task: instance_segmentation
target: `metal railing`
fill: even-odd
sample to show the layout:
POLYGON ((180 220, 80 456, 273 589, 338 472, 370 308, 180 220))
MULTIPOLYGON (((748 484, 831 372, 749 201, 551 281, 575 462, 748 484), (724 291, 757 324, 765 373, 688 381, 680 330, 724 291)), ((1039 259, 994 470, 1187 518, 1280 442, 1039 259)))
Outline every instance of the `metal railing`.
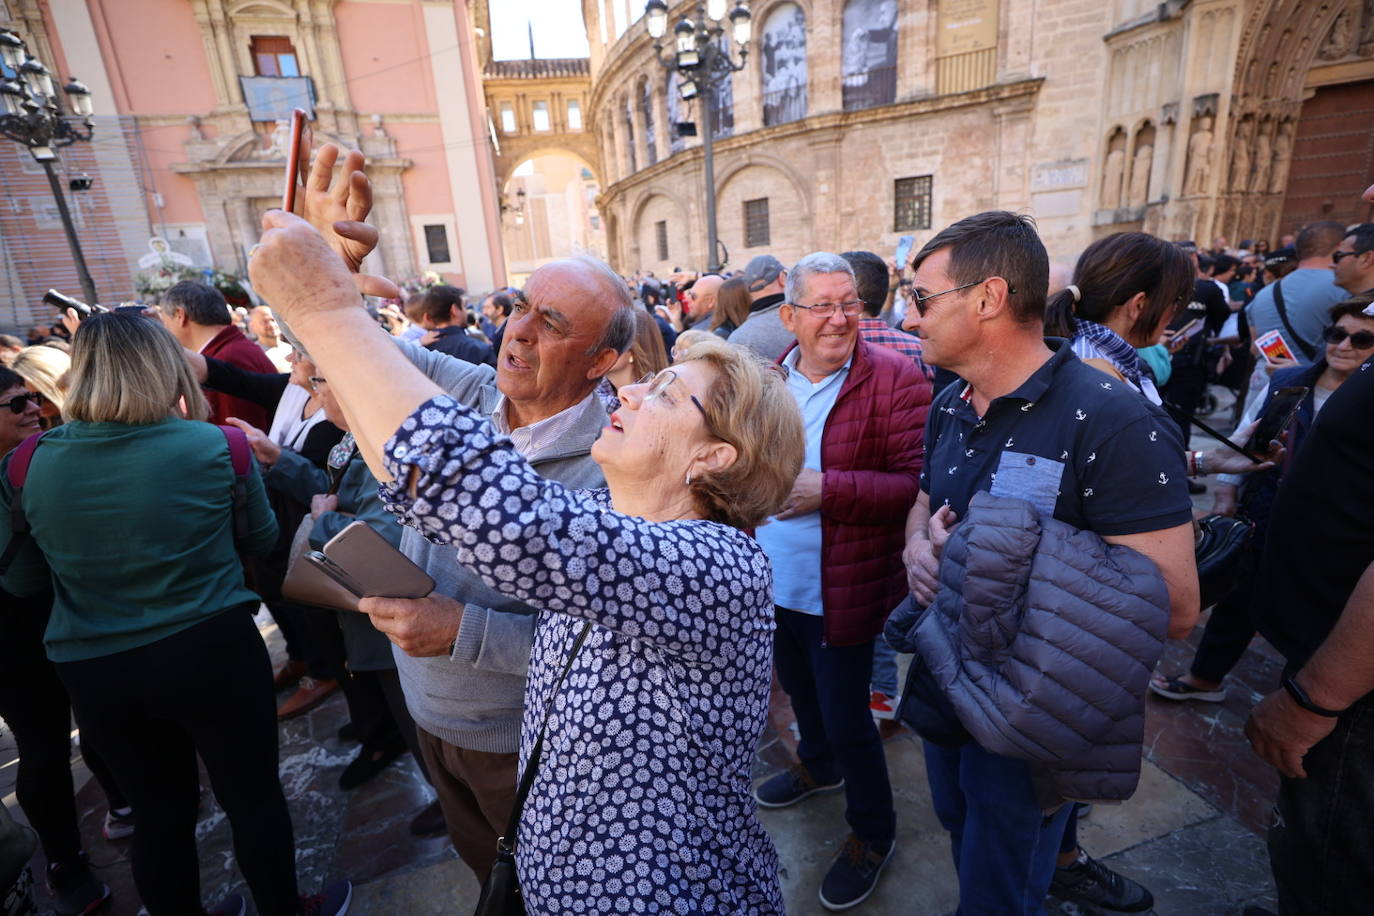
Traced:
POLYGON ((897 71, 895 66, 870 69, 860 73, 850 74, 842 76, 842 106, 844 110, 856 110, 890 104, 895 101, 896 93, 897 71))
POLYGON ((807 88, 803 84, 763 93, 763 126, 770 126, 792 122, 805 118, 807 113, 807 88))

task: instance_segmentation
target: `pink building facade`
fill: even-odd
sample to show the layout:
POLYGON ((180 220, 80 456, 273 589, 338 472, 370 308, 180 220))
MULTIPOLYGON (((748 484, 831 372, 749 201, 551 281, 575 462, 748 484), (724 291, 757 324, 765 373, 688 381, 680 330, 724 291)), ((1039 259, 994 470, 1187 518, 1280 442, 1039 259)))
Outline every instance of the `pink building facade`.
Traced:
MULTIPOLYGON (((95 140, 60 150, 64 172, 94 177, 91 190, 68 195, 100 298, 107 303, 134 298, 139 259, 157 236, 198 266, 242 274, 264 210, 278 205, 285 160, 283 117, 296 105, 311 111, 315 145, 330 141, 365 152, 374 186, 373 222, 382 234, 368 268, 400 280, 431 270, 476 292, 505 283, 498 202, 472 17, 465 0, 0 0, 0 24, 15 30, 58 77, 76 76, 91 87, 96 113, 95 140)), ((52 317, 39 300, 46 288, 80 289, 45 180, 15 143, 0 150, 0 194, 20 203, 0 208, 0 269, 0 328, 21 328, 52 317)))

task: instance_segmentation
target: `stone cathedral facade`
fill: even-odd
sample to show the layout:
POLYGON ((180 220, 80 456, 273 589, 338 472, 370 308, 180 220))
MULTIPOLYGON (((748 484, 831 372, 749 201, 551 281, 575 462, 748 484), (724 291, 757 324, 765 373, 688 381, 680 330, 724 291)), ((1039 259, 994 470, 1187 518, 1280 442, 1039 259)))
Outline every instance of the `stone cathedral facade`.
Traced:
MULTIPOLYGON (((787 261, 815 249, 869 248, 890 258, 900 236, 914 235, 917 245, 963 215, 995 206, 1035 214, 1052 257, 1071 261, 1094 237, 1140 228, 1173 239, 1276 238, 1313 219, 1370 220, 1358 193, 1374 179, 1374 0, 816 0, 753 0, 753 35, 743 67, 715 93, 714 144, 719 233, 731 267, 767 250, 787 261)), ((583 0, 591 51, 587 120, 598 141, 601 199, 612 263, 623 271, 703 265, 706 261, 700 106, 680 100, 675 76, 660 65, 635 0, 583 0), (697 136, 683 136, 682 123, 693 123, 697 136)), ((694 2, 673 4, 670 25, 696 8, 694 2)))

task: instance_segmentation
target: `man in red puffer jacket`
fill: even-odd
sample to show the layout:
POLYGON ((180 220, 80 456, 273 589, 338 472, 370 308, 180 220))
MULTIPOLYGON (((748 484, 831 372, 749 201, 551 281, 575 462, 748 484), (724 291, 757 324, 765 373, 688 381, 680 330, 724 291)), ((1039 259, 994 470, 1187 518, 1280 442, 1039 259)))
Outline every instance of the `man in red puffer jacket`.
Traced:
POLYGON ((845 787, 850 835, 821 884, 820 901, 831 910, 846 909, 868 897, 894 848, 895 816, 883 748, 869 709, 874 639, 907 591, 903 560, 905 516, 918 495, 925 422, 931 399, 931 384, 910 358, 859 340, 862 310, 851 265, 838 255, 820 252, 806 256, 789 273, 779 319, 798 341, 781 359, 805 423, 807 456, 786 506, 756 534, 773 564, 776 611, 775 664, 779 680, 790 697, 800 735, 797 765, 756 787, 755 796, 764 807, 785 807, 823 790, 845 787))

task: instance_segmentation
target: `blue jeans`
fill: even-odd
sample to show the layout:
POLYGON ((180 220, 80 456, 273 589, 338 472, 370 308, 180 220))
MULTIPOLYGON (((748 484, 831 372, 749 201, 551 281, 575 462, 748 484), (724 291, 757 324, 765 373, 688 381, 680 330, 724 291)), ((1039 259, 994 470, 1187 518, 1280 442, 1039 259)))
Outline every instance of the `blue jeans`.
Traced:
POLYGON ((1050 816, 1044 814, 1036 798, 1028 763, 992 754, 973 743, 950 749, 924 741, 924 753, 934 809, 942 825, 950 833, 952 852, 960 887, 959 916, 1004 916, 1041 914, 1054 871, 1067 820, 1074 806, 1066 803, 1050 816))
POLYGON ((871 681, 872 690, 884 693, 886 696, 895 698, 898 694, 897 678, 898 674, 895 650, 890 645, 881 633, 874 639, 873 670, 871 681))
POLYGON ((853 833, 865 842, 887 843, 895 837, 895 813, 883 745, 871 715, 869 686, 873 665, 873 641, 853 646, 822 646, 822 617, 777 607, 774 662, 779 680, 790 699, 799 731, 798 757, 813 777, 824 784, 845 779, 846 819, 853 833))

